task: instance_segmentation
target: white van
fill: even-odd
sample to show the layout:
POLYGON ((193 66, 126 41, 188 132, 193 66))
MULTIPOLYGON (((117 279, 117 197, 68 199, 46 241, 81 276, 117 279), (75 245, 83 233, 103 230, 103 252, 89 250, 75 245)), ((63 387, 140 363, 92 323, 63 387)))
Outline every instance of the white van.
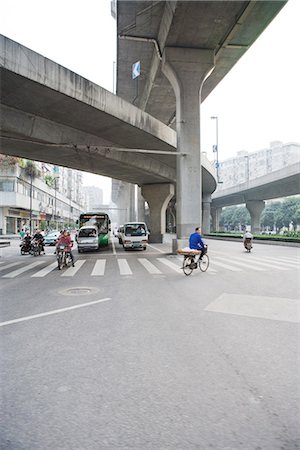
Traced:
POLYGON ((85 250, 98 250, 99 248, 99 243, 98 228, 95 226, 84 226, 80 228, 76 238, 78 251, 79 253, 85 250))
POLYGON ((144 250, 146 250, 148 243, 149 230, 147 229, 147 225, 143 222, 131 222, 125 223, 122 227, 121 238, 121 242, 125 250, 128 250, 130 248, 141 248, 144 250))

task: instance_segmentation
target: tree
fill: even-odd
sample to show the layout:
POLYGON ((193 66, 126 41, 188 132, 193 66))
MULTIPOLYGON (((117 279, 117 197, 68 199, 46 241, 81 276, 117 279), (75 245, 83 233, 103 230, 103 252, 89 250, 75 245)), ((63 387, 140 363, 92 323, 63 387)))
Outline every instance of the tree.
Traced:
POLYGON ((223 208, 220 219, 220 225, 227 227, 229 229, 233 229, 236 227, 241 225, 243 227, 250 223, 251 219, 250 220, 250 215, 246 207, 242 206, 232 206, 224 208, 223 208))

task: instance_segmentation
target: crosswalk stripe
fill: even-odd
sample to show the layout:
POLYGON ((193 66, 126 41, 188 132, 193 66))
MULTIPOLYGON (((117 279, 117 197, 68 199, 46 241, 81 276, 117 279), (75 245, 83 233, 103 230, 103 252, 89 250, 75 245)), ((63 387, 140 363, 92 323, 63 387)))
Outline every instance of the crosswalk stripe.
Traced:
POLYGON ((63 272, 61 276, 66 277, 73 277, 83 265, 86 261, 87 260, 79 260, 75 262, 75 267, 70 267, 64 272, 63 272))
POLYGON ((14 278, 19 275, 27 271, 28 271, 37 266, 44 263, 45 261, 38 260, 29 265, 16 270, 5 275, 4 274, 2 278, 14 278))
POLYGON ((182 273, 182 271, 178 265, 170 261, 166 258, 156 258, 157 260, 165 265, 179 273, 182 273))
POLYGON ((101 259, 101 260, 97 260, 94 266, 93 270, 91 274, 91 276, 103 276, 105 272, 106 259, 101 259))
MULTIPOLYGON (((235 259, 230 258, 230 263, 235 263, 239 265, 240 266, 248 268, 253 270, 260 271, 267 271, 265 270, 267 269, 256 266, 250 262, 248 263, 247 263, 240 259, 242 258, 233 258, 235 259)), ((228 258, 217 256, 215 258, 228 262, 228 258)))
POLYGON ((241 272, 243 270, 233 266, 232 266, 229 264, 225 264, 219 261, 216 261, 215 256, 211 261, 210 259, 210 264, 213 266, 217 265, 218 266, 225 268, 231 271, 237 272, 241 272))
POLYGON ((132 275, 132 272, 126 259, 117 259, 120 272, 120 275, 132 275))
POLYGON ((57 267, 57 263, 56 261, 51 264, 47 266, 39 271, 33 274, 31 277, 43 277, 50 273, 53 269, 57 267))
POLYGON ((148 260, 145 258, 138 258, 138 260, 143 266, 150 274, 162 274, 162 272, 148 260))
POLYGON ((290 270, 290 269, 281 265, 278 266, 280 267, 276 267, 276 264, 273 262, 266 262, 266 261, 256 257, 253 257, 251 254, 250 258, 256 263, 262 266, 263 266, 274 269, 279 269, 283 271, 285 271, 290 270))
POLYGON ((3 271, 10 268, 21 264, 21 261, 17 262, 14 262, 1 267, 0 270, 1 271, 3 271))
POLYGON ((299 265, 296 260, 293 262, 289 260, 285 260, 279 257, 277 258, 268 257, 264 257, 263 260, 285 265, 288 267, 292 267, 297 268, 299 265))

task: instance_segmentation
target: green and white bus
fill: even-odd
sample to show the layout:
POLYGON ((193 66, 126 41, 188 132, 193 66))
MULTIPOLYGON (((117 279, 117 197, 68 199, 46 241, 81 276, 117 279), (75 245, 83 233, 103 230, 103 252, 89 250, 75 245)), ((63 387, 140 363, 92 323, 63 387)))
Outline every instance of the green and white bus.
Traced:
POLYGON ((101 212, 87 212, 80 215, 79 220, 79 229, 84 226, 92 226, 97 227, 98 231, 98 241, 99 247, 103 247, 108 246, 109 239, 110 225, 111 222, 107 213, 101 212))

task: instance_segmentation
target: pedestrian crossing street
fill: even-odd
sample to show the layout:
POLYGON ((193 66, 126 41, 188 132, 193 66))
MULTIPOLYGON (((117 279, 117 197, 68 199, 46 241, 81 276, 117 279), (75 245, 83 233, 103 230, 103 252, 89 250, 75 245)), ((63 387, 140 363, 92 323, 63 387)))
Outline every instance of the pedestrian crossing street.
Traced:
MULTIPOLYGON (((175 272, 182 275, 183 272, 181 268, 183 259, 181 256, 159 255, 159 257, 144 258, 140 258, 136 255, 132 255, 127 258, 110 256, 97 259, 77 259, 75 263, 75 267, 70 267, 59 272, 57 269, 57 262, 52 259, 50 263, 47 259, 40 257, 34 260, 30 259, 26 260, 22 259, 9 263, 2 261, 0 263, 0 277, 8 279, 14 279, 23 275, 33 278, 43 278, 55 273, 55 276, 66 277, 73 277, 81 272, 86 276, 97 277, 102 277, 109 273, 116 275, 130 277, 141 273, 141 271, 152 276, 167 276, 175 272)), ((237 256, 227 255, 224 253, 214 251, 209 254, 210 260, 210 265, 205 275, 213 276, 219 273, 228 271, 233 272, 257 272, 284 271, 299 270, 300 266, 300 261, 287 257, 263 257, 263 259, 251 254, 237 256)), ((193 273, 201 273, 199 269, 193 273)))

